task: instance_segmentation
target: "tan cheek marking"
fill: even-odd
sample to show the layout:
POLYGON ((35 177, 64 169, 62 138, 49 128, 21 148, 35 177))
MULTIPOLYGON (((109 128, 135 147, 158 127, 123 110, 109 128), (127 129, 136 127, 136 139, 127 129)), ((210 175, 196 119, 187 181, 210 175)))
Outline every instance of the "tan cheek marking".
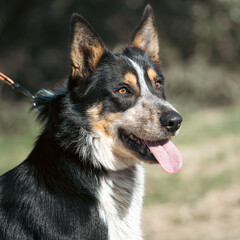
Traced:
POLYGON ((123 114, 119 113, 109 113, 111 114, 107 114, 103 115, 99 121, 93 122, 91 123, 94 129, 101 131, 105 136, 110 137, 111 135, 111 124, 118 120, 121 116, 123 114))
POLYGON ((156 79, 157 74, 154 69, 150 68, 147 70, 147 73, 153 87, 156 88, 155 81, 155 77, 156 79))
POLYGON ((87 110, 87 113, 90 118, 90 123, 95 130, 99 131, 104 134, 107 138, 108 137, 111 135, 111 124, 116 121, 121 117, 122 113, 111 113, 105 114, 101 116, 100 115, 102 108, 102 103, 97 104, 99 105, 94 106, 87 110))
POLYGON ((102 110, 102 103, 97 104, 99 105, 95 105, 87 110, 87 114, 89 118, 90 116, 90 118, 91 123, 93 121, 97 121, 99 118, 100 114, 102 110))
POLYGON ((130 72, 129 72, 125 74, 124 78, 124 82, 133 88, 136 94, 138 95, 140 94, 140 90, 137 84, 137 77, 135 76, 136 75, 130 72))
POLYGON ((107 123, 103 120, 99 120, 101 121, 91 123, 92 127, 96 130, 100 131, 100 132, 104 134, 102 135, 109 136, 109 131, 107 127, 107 123))

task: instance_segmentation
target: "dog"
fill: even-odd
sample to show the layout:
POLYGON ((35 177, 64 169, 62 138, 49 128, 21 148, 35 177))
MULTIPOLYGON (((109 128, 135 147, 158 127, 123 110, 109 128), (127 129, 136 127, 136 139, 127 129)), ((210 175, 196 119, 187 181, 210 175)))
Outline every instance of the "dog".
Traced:
POLYGON ((25 161, 0 177, 0 239, 5 240, 106 240, 140 240, 144 238, 141 228, 141 213, 144 190, 144 168, 143 163, 159 163, 166 172, 173 173, 178 171, 182 166, 182 157, 170 139, 178 133, 183 119, 176 110, 166 99, 164 92, 164 77, 160 68, 158 36, 152 8, 147 4, 140 22, 133 34, 130 42, 123 52, 114 54, 107 49, 100 38, 87 21, 77 14, 73 14, 71 22, 70 37, 70 48, 71 70, 66 87, 36 95, 36 103, 41 112, 38 117, 44 125, 43 130, 36 142, 32 151, 25 161))

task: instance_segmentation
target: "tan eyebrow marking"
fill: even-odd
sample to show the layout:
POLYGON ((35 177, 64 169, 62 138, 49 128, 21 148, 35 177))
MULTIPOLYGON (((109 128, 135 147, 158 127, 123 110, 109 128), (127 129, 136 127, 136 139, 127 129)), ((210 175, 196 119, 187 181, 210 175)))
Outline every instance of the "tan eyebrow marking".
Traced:
POLYGON ((129 72, 125 74, 124 78, 124 82, 127 84, 132 86, 137 85, 137 77, 135 76, 136 75, 130 72, 129 72))
POLYGON ((151 81, 152 81, 156 78, 157 74, 155 70, 151 68, 150 67, 147 71, 148 76, 151 81))
POLYGON ((155 88, 156 87, 155 84, 155 79, 157 76, 157 74, 155 70, 151 68, 150 67, 147 71, 148 76, 151 82, 153 87, 155 88))
POLYGON ((137 95, 139 95, 140 91, 137 81, 137 78, 135 74, 131 72, 127 72, 124 77, 124 83, 125 83, 132 87, 137 95))

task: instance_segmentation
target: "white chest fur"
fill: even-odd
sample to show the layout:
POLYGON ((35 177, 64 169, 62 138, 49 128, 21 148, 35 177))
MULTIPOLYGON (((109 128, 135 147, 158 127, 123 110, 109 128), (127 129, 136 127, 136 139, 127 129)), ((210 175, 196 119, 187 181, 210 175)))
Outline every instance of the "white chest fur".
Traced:
POLYGON ((144 170, 142 164, 136 164, 131 168, 114 172, 111 172, 109 176, 103 179, 101 183, 101 187, 99 193, 99 209, 100 215, 103 219, 108 227, 108 236, 109 240, 142 240, 141 221, 141 213, 144 190, 144 170))

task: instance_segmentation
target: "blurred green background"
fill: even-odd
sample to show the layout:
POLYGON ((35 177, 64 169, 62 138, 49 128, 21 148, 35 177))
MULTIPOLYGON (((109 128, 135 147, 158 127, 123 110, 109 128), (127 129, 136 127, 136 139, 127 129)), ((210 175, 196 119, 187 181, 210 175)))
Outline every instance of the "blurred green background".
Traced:
MULTIPOLYGON (((240 0, 234 0, 184 0, 163 0, 159 1, 131 0, 116 1, 108 0, 89 1, 64 0, 52 1, 44 0, 40 2, 27 0, 23 1, 10 0, 0 2, 0 71, 34 92, 42 88, 51 88, 67 78, 69 71, 68 42, 70 17, 73 12, 77 12, 84 16, 94 27, 109 48, 118 52, 129 42, 130 36, 139 20, 145 5, 149 2, 153 7, 159 32, 162 66, 166 80, 166 91, 169 101, 175 105, 183 116, 184 120, 180 134, 176 137, 175 142, 182 154, 184 162, 183 168, 178 174, 172 175, 165 174, 159 166, 146 166, 146 193, 143 220, 145 240, 201 240, 234 240, 240 239, 240 230, 239 226, 240 214, 240 112, 239 104, 240 88, 240 0)), ((25 97, 13 91, 10 87, 0 83, 0 175, 24 160, 29 153, 41 128, 35 121, 36 112, 30 112, 31 102, 25 97)))

